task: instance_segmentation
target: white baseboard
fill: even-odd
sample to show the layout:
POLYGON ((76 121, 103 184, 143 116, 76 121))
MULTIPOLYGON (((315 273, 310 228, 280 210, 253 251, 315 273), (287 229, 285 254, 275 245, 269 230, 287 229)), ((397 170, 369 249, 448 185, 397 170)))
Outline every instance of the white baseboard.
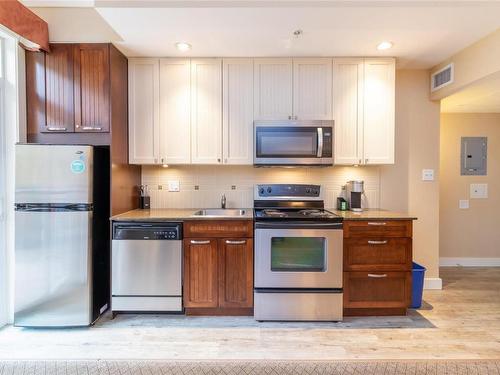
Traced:
POLYGON ((461 257, 440 257, 440 266, 445 267, 455 266, 472 267, 500 267, 500 258, 483 258, 461 257))
POLYGON ((442 288, 442 279, 440 278, 425 278, 424 281, 424 289, 429 290, 441 290, 442 288))

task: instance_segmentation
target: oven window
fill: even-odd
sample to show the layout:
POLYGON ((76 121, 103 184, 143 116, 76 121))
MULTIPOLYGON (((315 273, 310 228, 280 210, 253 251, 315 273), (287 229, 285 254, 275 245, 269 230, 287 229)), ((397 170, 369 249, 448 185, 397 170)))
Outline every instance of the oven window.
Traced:
POLYGON ((256 136, 257 138, 257 157, 316 157, 318 140, 316 128, 289 128, 277 127, 275 128, 258 128, 256 136))
POLYGON ((326 269, 326 239, 319 237, 273 237, 271 240, 271 271, 284 272, 324 272, 326 269))

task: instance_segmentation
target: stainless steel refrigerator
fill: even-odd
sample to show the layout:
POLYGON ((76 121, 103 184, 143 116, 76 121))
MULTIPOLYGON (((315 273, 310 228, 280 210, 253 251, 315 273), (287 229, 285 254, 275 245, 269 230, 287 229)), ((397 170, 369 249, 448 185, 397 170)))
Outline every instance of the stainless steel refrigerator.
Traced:
POLYGON ((109 300, 109 148, 88 146, 20 144, 16 146, 15 213, 15 304, 14 325, 29 327, 53 327, 86 326, 92 324, 107 307, 109 300))

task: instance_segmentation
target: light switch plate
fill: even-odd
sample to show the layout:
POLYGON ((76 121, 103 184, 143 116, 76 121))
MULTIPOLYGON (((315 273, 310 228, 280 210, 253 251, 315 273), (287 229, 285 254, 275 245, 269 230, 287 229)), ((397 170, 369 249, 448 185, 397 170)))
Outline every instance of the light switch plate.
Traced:
POLYGON ((180 190, 180 182, 177 180, 172 180, 168 181, 168 191, 171 192, 179 192, 180 190))
POLYGON ((434 181, 434 169, 423 169, 422 172, 422 180, 425 181, 434 181))
POLYGON ((470 198, 479 199, 484 199, 488 198, 488 184, 470 184, 470 198))
POLYGON ((469 209, 469 200, 459 200, 459 209, 469 209))

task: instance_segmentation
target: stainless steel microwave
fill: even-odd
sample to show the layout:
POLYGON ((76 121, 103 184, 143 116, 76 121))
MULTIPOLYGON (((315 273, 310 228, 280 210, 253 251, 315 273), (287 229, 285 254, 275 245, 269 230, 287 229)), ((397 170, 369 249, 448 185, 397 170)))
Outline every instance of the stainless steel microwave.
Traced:
POLYGON ((310 121, 254 121, 254 165, 261 166, 298 165, 324 166, 333 165, 333 152, 334 120, 312 120, 310 121))

